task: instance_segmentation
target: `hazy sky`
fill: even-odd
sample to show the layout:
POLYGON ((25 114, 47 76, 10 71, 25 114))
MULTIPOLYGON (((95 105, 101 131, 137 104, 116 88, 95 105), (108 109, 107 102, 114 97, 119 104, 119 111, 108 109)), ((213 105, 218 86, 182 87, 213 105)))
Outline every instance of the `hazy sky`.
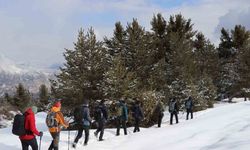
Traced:
POLYGON ((250 30, 250 0, 0 0, 0 53, 18 63, 28 64, 39 67, 49 67, 52 65, 61 63, 65 60, 62 55, 64 48, 72 48, 75 41, 79 28, 87 29, 91 26, 95 29, 98 39, 102 39, 104 35, 109 36, 113 34, 114 22, 121 21, 125 27, 127 22, 131 22, 132 18, 137 18, 141 24, 150 30, 150 22, 153 14, 160 12, 167 20, 171 14, 182 13, 185 18, 191 18, 195 28, 202 32, 213 42, 218 43, 219 37, 219 32, 221 27, 231 28, 236 24, 242 24, 250 30))

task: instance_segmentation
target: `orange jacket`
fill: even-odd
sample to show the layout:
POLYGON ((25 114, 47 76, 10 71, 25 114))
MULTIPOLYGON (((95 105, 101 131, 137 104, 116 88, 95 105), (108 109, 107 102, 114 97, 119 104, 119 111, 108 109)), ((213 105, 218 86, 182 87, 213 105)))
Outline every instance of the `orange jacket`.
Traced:
POLYGON ((61 126, 65 127, 66 128, 68 127, 68 123, 66 121, 65 123, 64 117, 60 110, 62 108, 58 107, 52 107, 51 112, 55 112, 56 114, 55 113, 55 118, 58 123, 58 127, 55 127, 49 128, 49 130, 51 133, 60 132, 61 130, 61 126))

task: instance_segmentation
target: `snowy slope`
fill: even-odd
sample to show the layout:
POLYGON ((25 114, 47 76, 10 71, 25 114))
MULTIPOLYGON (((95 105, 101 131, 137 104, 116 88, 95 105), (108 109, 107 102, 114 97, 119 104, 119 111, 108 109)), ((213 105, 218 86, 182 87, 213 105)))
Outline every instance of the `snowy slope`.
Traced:
MULTIPOLYGON (((175 150, 227 150, 231 149, 238 150, 246 150, 250 149, 250 101, 246 102, 241 102, 233 104, 229 104, 212 109, 209 109, 195 114, 195 119, 187 121, 184 120, 185 117, 181 112, 180 117, 181 119, 179 124, 171 126, 165 121, 169 119, 166 112, 165 120, 163 127, 161 128, 152 127, 148 129, 144 129, 139 133, 132 133, 132 128, 129 129, 129 135, 116 137, 114 128, 105 130, 104 138, 107 140, 99 143, 93 135, 93 131, 91 131, 89 145, 85 147, 82 146, 82 138, 79 142, 77 149, 94 150, 166 150, 168 149, 175 150)), ((11 128, 0 129, 0 150, 20 150, 20 144, 18 138, 11 134, 11 128)), ((44 121, 45 113, 36 114, 38 130, 47 131, 44 121)), ((62 132, 61 136, 60 149, 63 150, 67 150, 68 132, 62 132)), ((48 148, 51 138, 48 132, 46 131, 42 141, 42 149, 44 150, 48 148)), ((75 132, 71 132, 71 136, 70 141, 72 141, 75 136, 75 132)))
POLYGON ((15 87, 20 83, 23 83, 25 87, 29 87, 29 91, 33 93, 37 93, 41 84, 49 85, 49 78, 53 76, 51 74, 37 68, 34 68, 30 66, 26 65, 18 65, 13 61, 0 54, 0 96, 4 95, 6 92, 10 94, 11 94, 15 91, 15 87))
POLYGON ((22 69, 18 67, 14 64, 15 63, 11 61, 4 56, 5 55, 0 54, 0 72, 4 72, 14 74, 18 74, 22 73, 22 69))

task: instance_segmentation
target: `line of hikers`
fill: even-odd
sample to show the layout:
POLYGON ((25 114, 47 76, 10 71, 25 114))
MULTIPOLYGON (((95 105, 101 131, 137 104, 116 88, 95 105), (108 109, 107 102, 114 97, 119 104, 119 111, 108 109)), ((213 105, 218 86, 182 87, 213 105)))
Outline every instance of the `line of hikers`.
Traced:
MULTIPOLYGON (((84 145, 88 145, 89 135, 89 130, 92 124, 96 124, 97 128, 94 134, 97 137, 99 133, 99 141, 103 141, 104 130, 109 117, 108 116, 108 111, 104 100, 101 100, 96 106, 94 110, 94 120, 90 116, 90 112, 89 107, 87 103, 81 105, 75 108, 74 113, 74 124, 78 131, 77 135, 74 140, 72 147, 75 148, 84 131, 85 135, 84 145)), ((33 150, 38 150, 38 145, 35 136, 40 136, 40 143, 43 132, 37 130, 35 122, 35 115, 33 115, 37 113, 37 107, 33 106, 31 108, 27 109, 23 115, 15 115, 12 131, 12 133, 19 136, 22 146, 22 150, 28 150, 28 147, 31 146, 33 150)), ((54 104, 51 109, 48 113, 46 119, 46 123, 53 140, 52 141, 48 149, 49 150, 59 150, 60 133, 63 128, 66 129, 69 127, 69 121, 65 121, 64 117, 61 111, 61 102, 57 100, 54 104)), ((120 136, 120 127, 122 127, 124 131, 124 135, 128 135, 127 134, 128 108, 125 100, 120 100, 118 104, 118 115, 114 118, 110 119, 116 121, 116 136, 120 136)), ((140 123, 144 117, 142 109, 138 100, 135 100, 131 109, 132 115, 134 119, 134 132, 140 132, 140 123)), ((176 98, 172 98, 169 103, 170 121, 171 126, 173 122, 173 118, 175 115, 176 123, 178 123, 178 116, 179 108, 177 103, 176 98)), ((157 117, 158 127, 161 127, 162 119, 164 115, 164 108, 163 103, 159 100, 156 106, 155 111, 157 113, 157 117)), ((187 114, 186 119, 188 120, 190 113, 193 120, 193 101, 190 96, 185 102, 185 106, 187 114)))

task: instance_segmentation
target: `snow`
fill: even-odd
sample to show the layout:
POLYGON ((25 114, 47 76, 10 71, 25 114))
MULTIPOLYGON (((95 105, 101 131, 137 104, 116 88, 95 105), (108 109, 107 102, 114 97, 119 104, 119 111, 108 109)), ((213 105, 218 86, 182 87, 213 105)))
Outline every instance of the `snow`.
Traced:
POLYGON ((0 54, 0 73, 4 73, 18 75, 24 75, 24 74, 28 75, 39 76, 41 74, 47 75, 48 76, 52 74, 50 73, 54 73, 55 70, 43 69, 39 69, 28 64, 18 64, 13 61, 10 59, 6 57, 2 54, 0 54))
POLYGON ((1 54, 0 55, 0 72, 5 72, 13 74, 20 74, 22 71, 22 69, 17 67, 14 62, 13 62, 1 54))
MULTIPOLYGON (((90 150, 164 150, 168 149, 175 150, 240 150, 248 150, 250 147, 250 106, 250 101, 245 102, 241 99, 234 99, 239 103, 221 104, 212 109, 208 109, 194 114, 195 119, 186 121, 185 118, 185 114, 180 113, 180 123, 170 126, 168 121, 169 119, 169 115, 166 111, 163 123, 162 128, 157 128, 156 126, 146 129, 142 129, 142 131, 138 133, 132 133, 133 128, 129 128, 129 134, 126 136, 123 135, 122 129, 119 137, 115 136, 115 129, 106 129, 104 135, 105 141, 101 142, 97 141, 93 134, 94 130, 91 130, 89 143, 85 148, 83 145, 83 138, 79 140, 77 150, 83 149, 90 150)), ((0 150, 19 150, 21 146, 17 136, 11 135, 11 128, 0 129, 0 150)), ((48 149, 51 139, 44 122, 46 114, 44 113, 40 113, 36 115, 37 128, 40 130, 45 131, 42 141, 42 149, 48 149)), ((65 131, 61 133, 60 150, 67 150, 68 132, 65 131)), ((70 141, 72 142, 77 132, 70 132, 71 134, 70 141)), ((71 146, 70 149, 74 149, 71 146)))

